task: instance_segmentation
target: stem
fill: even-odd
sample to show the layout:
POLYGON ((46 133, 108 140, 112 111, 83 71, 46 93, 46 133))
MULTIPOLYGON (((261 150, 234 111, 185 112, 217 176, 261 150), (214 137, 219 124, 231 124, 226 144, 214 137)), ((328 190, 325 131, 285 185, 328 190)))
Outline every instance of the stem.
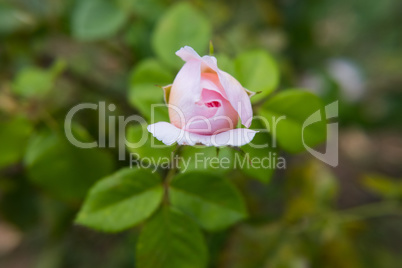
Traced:
POLYGON ((43 110, 42 113, 42 118, 46 125, 52 130, 56 132, 60 132, 60 130, 57 122, 48 111, 43 110))
MULTIPOLYGON (((169 204, 169 187, 172 180, 176 174, 178 167, 175 162, 176 161, 172 161, 172 168, 170 169, 169 170, 164 180, 164 202, 165 204, 169 204)), ((179 144, 172 153, 173 153, 173 159, 175 159, 177 158, 175 157, 180 155, 181 147, 179 144)))
POLYGON ((377 217, 394 214, 401 214, 401 207, 399 202, 388 200, 380 202, 372 203, 340 211, 339 215, 342 222, 347 222, 361 220, 368 218, 377 217))

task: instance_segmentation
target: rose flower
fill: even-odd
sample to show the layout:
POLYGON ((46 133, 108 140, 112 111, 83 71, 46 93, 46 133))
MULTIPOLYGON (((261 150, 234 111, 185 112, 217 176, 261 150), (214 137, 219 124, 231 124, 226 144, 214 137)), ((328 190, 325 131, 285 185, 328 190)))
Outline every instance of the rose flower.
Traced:
POLYGON ((175 143, 189 145, 202 144, 208 146, 241 146, 250 142, 254 137, 256 131, 248 129, 251 124, 253 114, 250 97, 254 94, 246 89, 232 76, 218 68, 216 58, 212 56, 205 56, 201 57, 190 47, 186 46, 175 53, 186 62, 185 63, 174 80, 173 84, 163 87, 165 94, 165 101, 169 109, 169 116, 171 123, 165 122, 159 122, 149 125, 147 129, 159 140, 168 145, 175 143), (247 128, 236 128, 239 120, 247 128))

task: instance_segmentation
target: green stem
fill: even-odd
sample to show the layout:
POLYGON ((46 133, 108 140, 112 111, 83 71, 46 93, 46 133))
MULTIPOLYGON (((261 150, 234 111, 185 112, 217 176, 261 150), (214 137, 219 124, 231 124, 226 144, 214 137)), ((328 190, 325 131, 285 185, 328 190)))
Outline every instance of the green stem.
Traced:
POLYGON ((42 113, 42 118, 46 125, 52 130, 56 132, 60 132, 60 130, 57 122, 49 112, 45 110, 43 110, 42 113))
POLYGON ((347 222, 361 220, 369 218, 378 217, 386 215, 397 214, 402 214, 401 206, 399 202, 390 200, 385 200, 387 201, 372 203, 344 210, 339 212, 339 216, 342 222, 347 222))
MULTIPOLYGON (((172 168, 170 169, 169 170, 164 180, 164 202, 165 204, 169 204, 169 187, 172 180, 176 174, 178 169, 178 167, 174 161, 172 163, 172 168)), ((181 147, 182 146, 178 145, 173 152, 174 156, 173 155, 173 159, 175 159, 175 156, 179 156, 180 154, 181 147)))

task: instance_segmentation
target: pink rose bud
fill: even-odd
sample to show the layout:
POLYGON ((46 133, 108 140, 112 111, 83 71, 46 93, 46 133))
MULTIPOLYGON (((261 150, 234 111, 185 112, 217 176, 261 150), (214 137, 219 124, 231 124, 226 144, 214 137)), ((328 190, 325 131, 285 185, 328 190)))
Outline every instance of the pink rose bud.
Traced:
POLYGON ((253 93, 243 88, 239 82, 229 74, 218 68, 216 58, 212 56, 205 56, 201 57, 190 47, 186 46, 175 53, 186 62, 177 75, 172 85, 165 86, 165 99, 169 108, 169 115, 171 123, 159 122, 148 126, 148 130, 159 140, 168 145, 175 143, 191 145, 202 144, 209 146, 222 146, 226 145, 239 146, 249 143, 257 132, 247 129, 251 124, 253 114, 250 99, 253 93), (239 120, 246 128, 236 128, 239 120))

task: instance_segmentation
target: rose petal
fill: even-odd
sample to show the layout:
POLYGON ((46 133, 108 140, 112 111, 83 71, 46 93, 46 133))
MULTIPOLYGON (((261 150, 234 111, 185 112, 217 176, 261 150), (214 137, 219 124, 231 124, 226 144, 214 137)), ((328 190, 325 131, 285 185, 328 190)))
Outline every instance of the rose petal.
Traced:
POLYGON ((242 124, 248 128, 251 124, 253 114, 252 109, 251 102, 250 102, 248 94, 238 81, 229 74, 218 69, 218 75, 221 83, 226 92, 229 101, 233 107, 238 113, 242 122, 242 124))
POLYGON ((192 59, 196 59, 200 60, 201 58, 196 51, 192 48, 188 46, 185 46, 178 50, 175 54, 181 58, 182 60, 187 62, 188 61, 192 59))
POLYGON ((203 56, 202 61, 218 74, 219 81, 226 93, 227 98, 234 108, 238 113, 243 125, 247 127, 250 127, 253 115, 251 103, 249 99, 250 97, 248 93, 249 91, 242 87, 242 86, 234 77, 218 68, 216 58, 212 56, 203 56))
POLYGON ((186 122, 185 127, 178 127, 187 131, 204 135, 208 135, 217 134, 217 133, 227 131, 236 127, 238 120, 238 115, 231 105, 229 101, 225 99, 218 93, 204 88, 202 91, 202 99, 198 103, 196 110, 204 116, 197 116, 186 122))
POLYGON ((249 94, 249 91, 242 87, 242 85, 233 77, 229 74, 219 69, 217 65, 217 61, 215 57, 211 56, 206 56, 200 57, 196 51, 189 46, 185 46, 176 52, 176 56, 177 55, 187 62, 192 61, 201 61, 218 74, 220 82, 226 93, 227 98, 233 107, 239 115, 243 125, 247 127, 250 127, 252 119, 252 110, 251 103, 248 96, 253 94, 249 94))
POLYGON ((199 61, 188 61, 182 67, 174 80, 172 84, 171 93, 169 97, 169 104, 173 101, 185 98, 192 100, 196 100, 201 94, 200 86, 201 78, 201 70, 200 72, 201 64, 199 61))
POLYGON ((241 146, 246 144, 250 142, 258 131, 247 129, 239 128, 241 129, 233 129, 228 131, 213 135, 203 135, 197 134, 182 130, 167 122, 159 122, 154 124, 148 125, 147 129, 153 136, 167 145, 170 145, 176 142, 180 145, 189 145, 202 144, 208 146, 241 146))
POLYGON ((221 95, 221 96, 227 100, 228 100, 226 93, 219 80, 219 78, 217 74, 215 73, 201 73, 201 88, 206 88, 215 91, 221 95))
POLYGON ((177 75, 172 85, 169 97, 169 116, 172 123, 177 126, 181 127, 184 122, 183 120, 187 121, 197 113, 194 110, 194 103, 200 99, 201 95, 200 83, 201 79, 201 72, 200 74, 201 62, 199 61, 187 61, 177 75))

